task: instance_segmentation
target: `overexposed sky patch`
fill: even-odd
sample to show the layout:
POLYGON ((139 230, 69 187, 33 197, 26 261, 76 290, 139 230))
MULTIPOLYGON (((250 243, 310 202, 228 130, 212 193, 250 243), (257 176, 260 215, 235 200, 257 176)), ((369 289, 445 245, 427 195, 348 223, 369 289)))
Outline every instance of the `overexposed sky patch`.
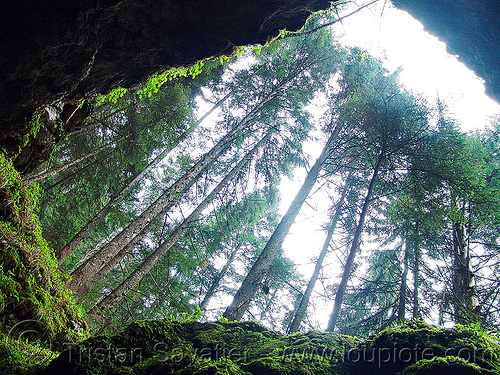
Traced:
MULTIPOLYGON (((401 81, 410 90, 424 95, 431 104, 439 97, 448 105, 450 112, 461 124, 464 131, 484 128, 489 122, 490 116, 500 113, 500 105, 484 94, 484 83, 474 72, 458 60, 458 57, 447 53, 445 43, 425 31, 423 25, 407 13, 394 7, 391 2, 381 0, 371 6, 333 26, 332 29, 338 40, 345 46, 358 46, 367 50, 375 57, 383 59, 387 68, 392 71, 401 66, 403 70, 401 74, 401 81)), ((349 4, 346 14, 363 4, 357 2, 349 4)))

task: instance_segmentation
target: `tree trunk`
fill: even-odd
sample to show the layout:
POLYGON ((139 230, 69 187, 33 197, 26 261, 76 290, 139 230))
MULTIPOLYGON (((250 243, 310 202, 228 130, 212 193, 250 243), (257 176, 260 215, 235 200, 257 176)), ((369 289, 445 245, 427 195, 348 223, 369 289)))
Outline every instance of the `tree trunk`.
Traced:
POLYGON ((155 159, 148 164, 145 169, 138 174, 116 195, 83 227, 66 245, 62 250, 58 260, 60 265, 71 254, 82 241, 90 236, 93 230, 111 211, 133 188, 135 184, 142 180, 142 178, 162 160, 163 160, 172 148, 168 147, 161 152, 155 159))
POLYGON ((413 319, 420 319, 419 298, 420 274, 420 255, 419 226, 418 220, 415 225, 413 236, 412 243, 414 254, 414 280, 413 303, 413 319))
MULTIPOLYGON (((174 144, 169 146, 156 157, 143 171, 138 174, 123 188, 121 192, 110 200, 105 207, 102 208, 68 243, 63 249, 59 258, 59 264, 61 264, 67 257, 85 238, 89 237, 95 226, 103 220, 116 204, 118 204, 133 188, 135 184, 142 180, 144 176, 162 160, 165 158, 169 151, 173 149, 189 135, 199 125, 218 108, 233 94, 235 90, 232 90, 221 99, 207 112, 197 121, 184 132, 181 136, 177 138, 174 144)), ((243 82, 244 82, 252 76, 248 76, 243 82)), ((263 67, 261 65, 257 71, 263 67)))
MULTIPOLYGON (((126 135, 118 132, 106 123, 104 120, 105 119, 127 108, 128 107, 115 111, 112 113, 107 115, 101 119, 93 117, 94 121, 94 125, 85 128, 84 131, 93 128, 98 123, 116 133, 119 137, 112 141, 87 154, 68 163, 52 170, 40 173, 33 176, 29 176, 24 180, 28 183, 35 182, 52 176, 76 164, 78 164, 87 159, 98 154, 99 153, 110 146, 119 142, 123 140, 127 140, 133 135, 139 131, 139 130, 133 132, 133 133, 126 135)), ((150 125, 154 121, 158 121, 165 117, 163 116, 158 119, 152 120, 142 126, 141 129, 143 129, 150 125)))
POLYGON ((137 237, 145 235, 144 228, 158 217, 168 211, 184 194, 192 186, 203 171, 215 160, 229 148, 234 141, 244 133, 248 126, 260 112, 281 95, 286 95, 286 84, 292 81, 295 76, 302 71, 298 70, 284 77, 280 82, 276 83, 260 102, 255 105, 250 112, 246 114, 228 134, 224 137, 175 183, 169 188, 149 207, 112 240, 71 274, 72 278, 67 287, 78 295, 80 286, 87 283, 99 270, 123 248, 137 237))
POLYGON ((280 251, 282 244, 302 205, 306 199, 317 179, 320 171, 325 162, 333 150, 333 145, 340 129, 340 125, 337 126, 325 145, 321 154, 309 172, 302 186, 285 214, 261 253, 258 258, 249 271, 244 281, 235 295, 231 304, 224 313, 224 317, 230 320, 240 320, 247 309, 249 304, 259 287, 266 273, 280 251))
POLYGON ((148 256, 142 264, 138 267, 116 288, 108 295, 94 306, 89 313, 89 316, 97 316, 102 317, 104 310, 122 299, 131 291, 154 266, 161 257, 170 251, 172 247, 184 234, 197 219, 201 213, 212 201, 223 188, 230 183, 234 176, 250 161, 257 150, 258 150, 269 136, 264 136, 247 154, 226 176, 181 224, 177 227, 167 240, 163 242, 159 247, 148 256))
MULTIPOLYGON (((473 299, 473 274, 470 270, 470 263, 467 244, 465 238, 465 225, 459 220, 454 220, 452 225, 453 237, 453 264, 452 287, 452 298, 454 309, 455 323, 466 324, 475 323, 477 320, 475 316, 475 302, 473 299)), ((452 204, 456 209, 456 203, 454 200, 452 204)), ((461 209, 465 211, 465 207, 461 209)))
POLYGON ((241 128, 237 127, 231 131, 208 152, 192 167, 157 199, 148 208, 123 230, 111 241, 79 267, 71 274, 72 279, 68 284, 69 289, 79 295, 78 291, 81 285, 86 283, 111 259, 122 249, 129 243, 135 239, 149 223, 163 213, 169 210, 190 188, 205 169, 230 146, 233 141, 239 137, 241 128))
POLYGON ((468 311, 467 294, 468 282, 467 277, 468 269, 467 260, 465 254, 464 238, 464 233, 462 224, 458 222, 453 222, 453 281, 452 298, 454 306, 455 318, 455 323, 464 324, 468 324, 468 311))
POLYGON ((205 311, 206 306, 215 293, 226 274, 229 268, 237 254, 238 254, 240 249, 243 242, 240 242, 227 260, 225 264, 221 270, 217 274, 215 278, 200 304, 200 308, 205 311))
POLYGON ((407 278, 408 273, 409 253, 409 248, 408 239, 406 239, 405 244, 404 256, 403 265, 403 269, 401 277, 400 289, 398 299, 398 308, 397 317, 399 322, 402 323, 405 321, 406 305, 407 278))
POLYGON ((94 160, 94 161, 80 168, 74 172, 70 175, 51 185, 44 189, 42 194, 46 194, 52 190, 64 184, 73 179, 82 172, 86 170, 94 165, 98 162, 98 160, 94 160))
POLYGON ((25 183, 31 183, 39 181, 47 178, 59 173, 64 170, 74 165, 78 164, 87 159, 98 154, 102 151, 110 147, 110 146, 119 142, 126 138, 126 136, 121 136, 116 139, 101 146, 87 154, 70 162, 49 171, 46 171, 32 176, 25 179, 25 183))
POLYGON ((328 230, 326 238, 313 272, 306 289, 295 312, 294 317, 288 328, 288 333, 293 333, 298 331, 301 323, 305 317, 310 298, 321 269, 325 257, 328 251, 330 243, 338 221, 341 215, 345 198, 349 185, 349 176, 344 185, 339 201, 337 202, 335 212, 328 230))
POLYGON ((341 306, 346 290, 347 285, 351 272, 354 263, 354 259, 359 246, 360 241, 365 219, 373 191, 374 185, 377 178, 380 166, 384 156, 384 152, 382 151, 378 158, 377 162, 374 168, 372 177, 370 181, 361 212, 357 227, 356 228, 342 277, 338 289, 336 296, 333 310, 328 324, 327 331, 333 331, 335 327, 340 312, 341 306))

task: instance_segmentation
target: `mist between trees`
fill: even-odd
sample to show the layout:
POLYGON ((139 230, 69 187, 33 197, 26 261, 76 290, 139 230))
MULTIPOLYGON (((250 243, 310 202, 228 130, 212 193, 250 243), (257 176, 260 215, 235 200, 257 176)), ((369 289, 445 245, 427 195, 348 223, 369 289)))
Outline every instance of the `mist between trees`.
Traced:
POLYGON ((205 319, 256 320, 275 330, 292 332, 312 328, 363 336, 416 317, 436 324, 471 323, 498 330, 500 282, 498 245, 500 196, 499 121, 493 120, 489 129, 473 134, 462 133, 443 102, 430 103, 406 90, 398 82, 398 72, 387 72, 382 63, 358 48, 347 49, 337 45, 324 24, 332 22, 329 13, 320 13, 310 20, 301 34, 275 40, 262 48, 248 48, 230 60, 209 60, 199 76, 174 78, 146 95, 141 89, 129 89, 96 103, 85 127, 60 144, 51 159, 26 179, 40 182, 42 190, 40 217, 45 236, 56 250, 61 266, 72 275, 67 284, 89 315, 93 330, 112 331, 135 319, 172 317, 205 319), (323 211, 328 211, 328 222, 319 222, 315 235, 325 239, 322 248, 306 250, 315 266, 312 276, 304 273, 283 251, 283 244, 304 204, 319 193, 323 211), (302 186, 284 216, 279 214, 280 182, 300 170, 306 170, 302 186), (315 161, 303 150, 306 142, 322 150, 315 161), (321 97, 325 99, 318 117, 307 109, 321 97), (320 306, 328 306, 330 318, 316 313, 320 306))

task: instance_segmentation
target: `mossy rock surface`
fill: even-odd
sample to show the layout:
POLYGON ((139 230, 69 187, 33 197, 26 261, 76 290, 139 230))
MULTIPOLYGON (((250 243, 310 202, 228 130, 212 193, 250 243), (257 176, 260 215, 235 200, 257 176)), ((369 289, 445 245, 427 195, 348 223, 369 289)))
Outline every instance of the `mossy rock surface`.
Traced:
POLYGON ((313 332, 303 334, 283 335, 267 330, 254 322, 206 323, 191 322, 185 323, 166 320, 164 321, 139 321, 129 326, 121 333, 112 337, 100 336, 92 338, 65 350, 46 370, 46 374, 133 374, 299 374, 339 374, 348 373, 344 370, 341 356, 345 348, 351 348, 358 344, 358 340, 345 336, 338 336, 313 332))
POLYGON ((112 336, 97 336, 69 347, 39 373, 44 374, 78 375, 103 374, 131 374, 135 375, 160 374, 290 375, 321 374, 349 375, 360 374, 408 375, 412 374, 495 374, 500 373, 500 347, 496 340, 474 327, 458 327, 452 330, 444 330, 419 323, 413 323, 385 330, 365 341, 352 337, 314 331, 285 335, 270 331, 253 322, 226 322, 206 323, 165 321, 139 321, 127 327, 122 333, 112 336))
POLYGON ((486 370, 473 363, 471 363, 459 357, 451 356, 445 357, 435 357, 430 360, 422 360, 408 367, 403 371, 402 375, 468 375, 491 374, 496 374, 498 373, 491 370, 486 370))
POLYGON ((73 341, 83 337, 85 323, 69 292, 64 285, 66 279, 64 274, 60 271, 53 251, 42 237, 40 224, 37 217, 39 189, 38 184, 25 184, 9 159, 0 152, 0 332, 11 338, 24 335, 23 339, 32 339, 26 334, 39 335, 39 341, 49 342, 54 345, 61 345, 69 340, 73 341))
POLYGON ((364 342, 354 351, 350 353, 351 374, 399 374, 409 366, 418 362, 424 363, 437 357, 451 357, 461 359, 468 363, 474 363, 485 371, 493 371, 500 374, 500 347, 494 338, 482 332, 479 327, 457 325, 454 329, 448 330, 430 326, 420 321, 417 321, 393 328, 388 328, 364 342))

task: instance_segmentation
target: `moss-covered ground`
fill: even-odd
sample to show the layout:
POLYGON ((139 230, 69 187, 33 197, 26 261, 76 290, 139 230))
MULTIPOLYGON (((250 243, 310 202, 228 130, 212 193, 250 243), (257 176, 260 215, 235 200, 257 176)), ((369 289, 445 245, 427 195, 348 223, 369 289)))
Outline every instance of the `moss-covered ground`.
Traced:
MULTIPOLYGON (((269 331, 256 323, 248 322, 219 322, 211 323, 167 321, 140 321, 132 324, 115 336, 98 336, 70 345, 54 360, 53 353, 39 351, 34 359, 40 361, 43 355, 49 364, 44 366, 22 367, 23 374, 98 375, 130 374, 137 375, 159 374, 240 375, 258 374, 263 375, 334 374, 339 375, 372 374, 397 375, 500 374, 500 346, 495 338, 483 332, 479 328, 459 326, 451 330, 444 330, 418 322, 387 329, 367 340, 361 340, 352 337, 314 331, 289 335, 283 335, 269 331)), ((13 355, 5 352, 0 356, 14 360, 13 355)))

